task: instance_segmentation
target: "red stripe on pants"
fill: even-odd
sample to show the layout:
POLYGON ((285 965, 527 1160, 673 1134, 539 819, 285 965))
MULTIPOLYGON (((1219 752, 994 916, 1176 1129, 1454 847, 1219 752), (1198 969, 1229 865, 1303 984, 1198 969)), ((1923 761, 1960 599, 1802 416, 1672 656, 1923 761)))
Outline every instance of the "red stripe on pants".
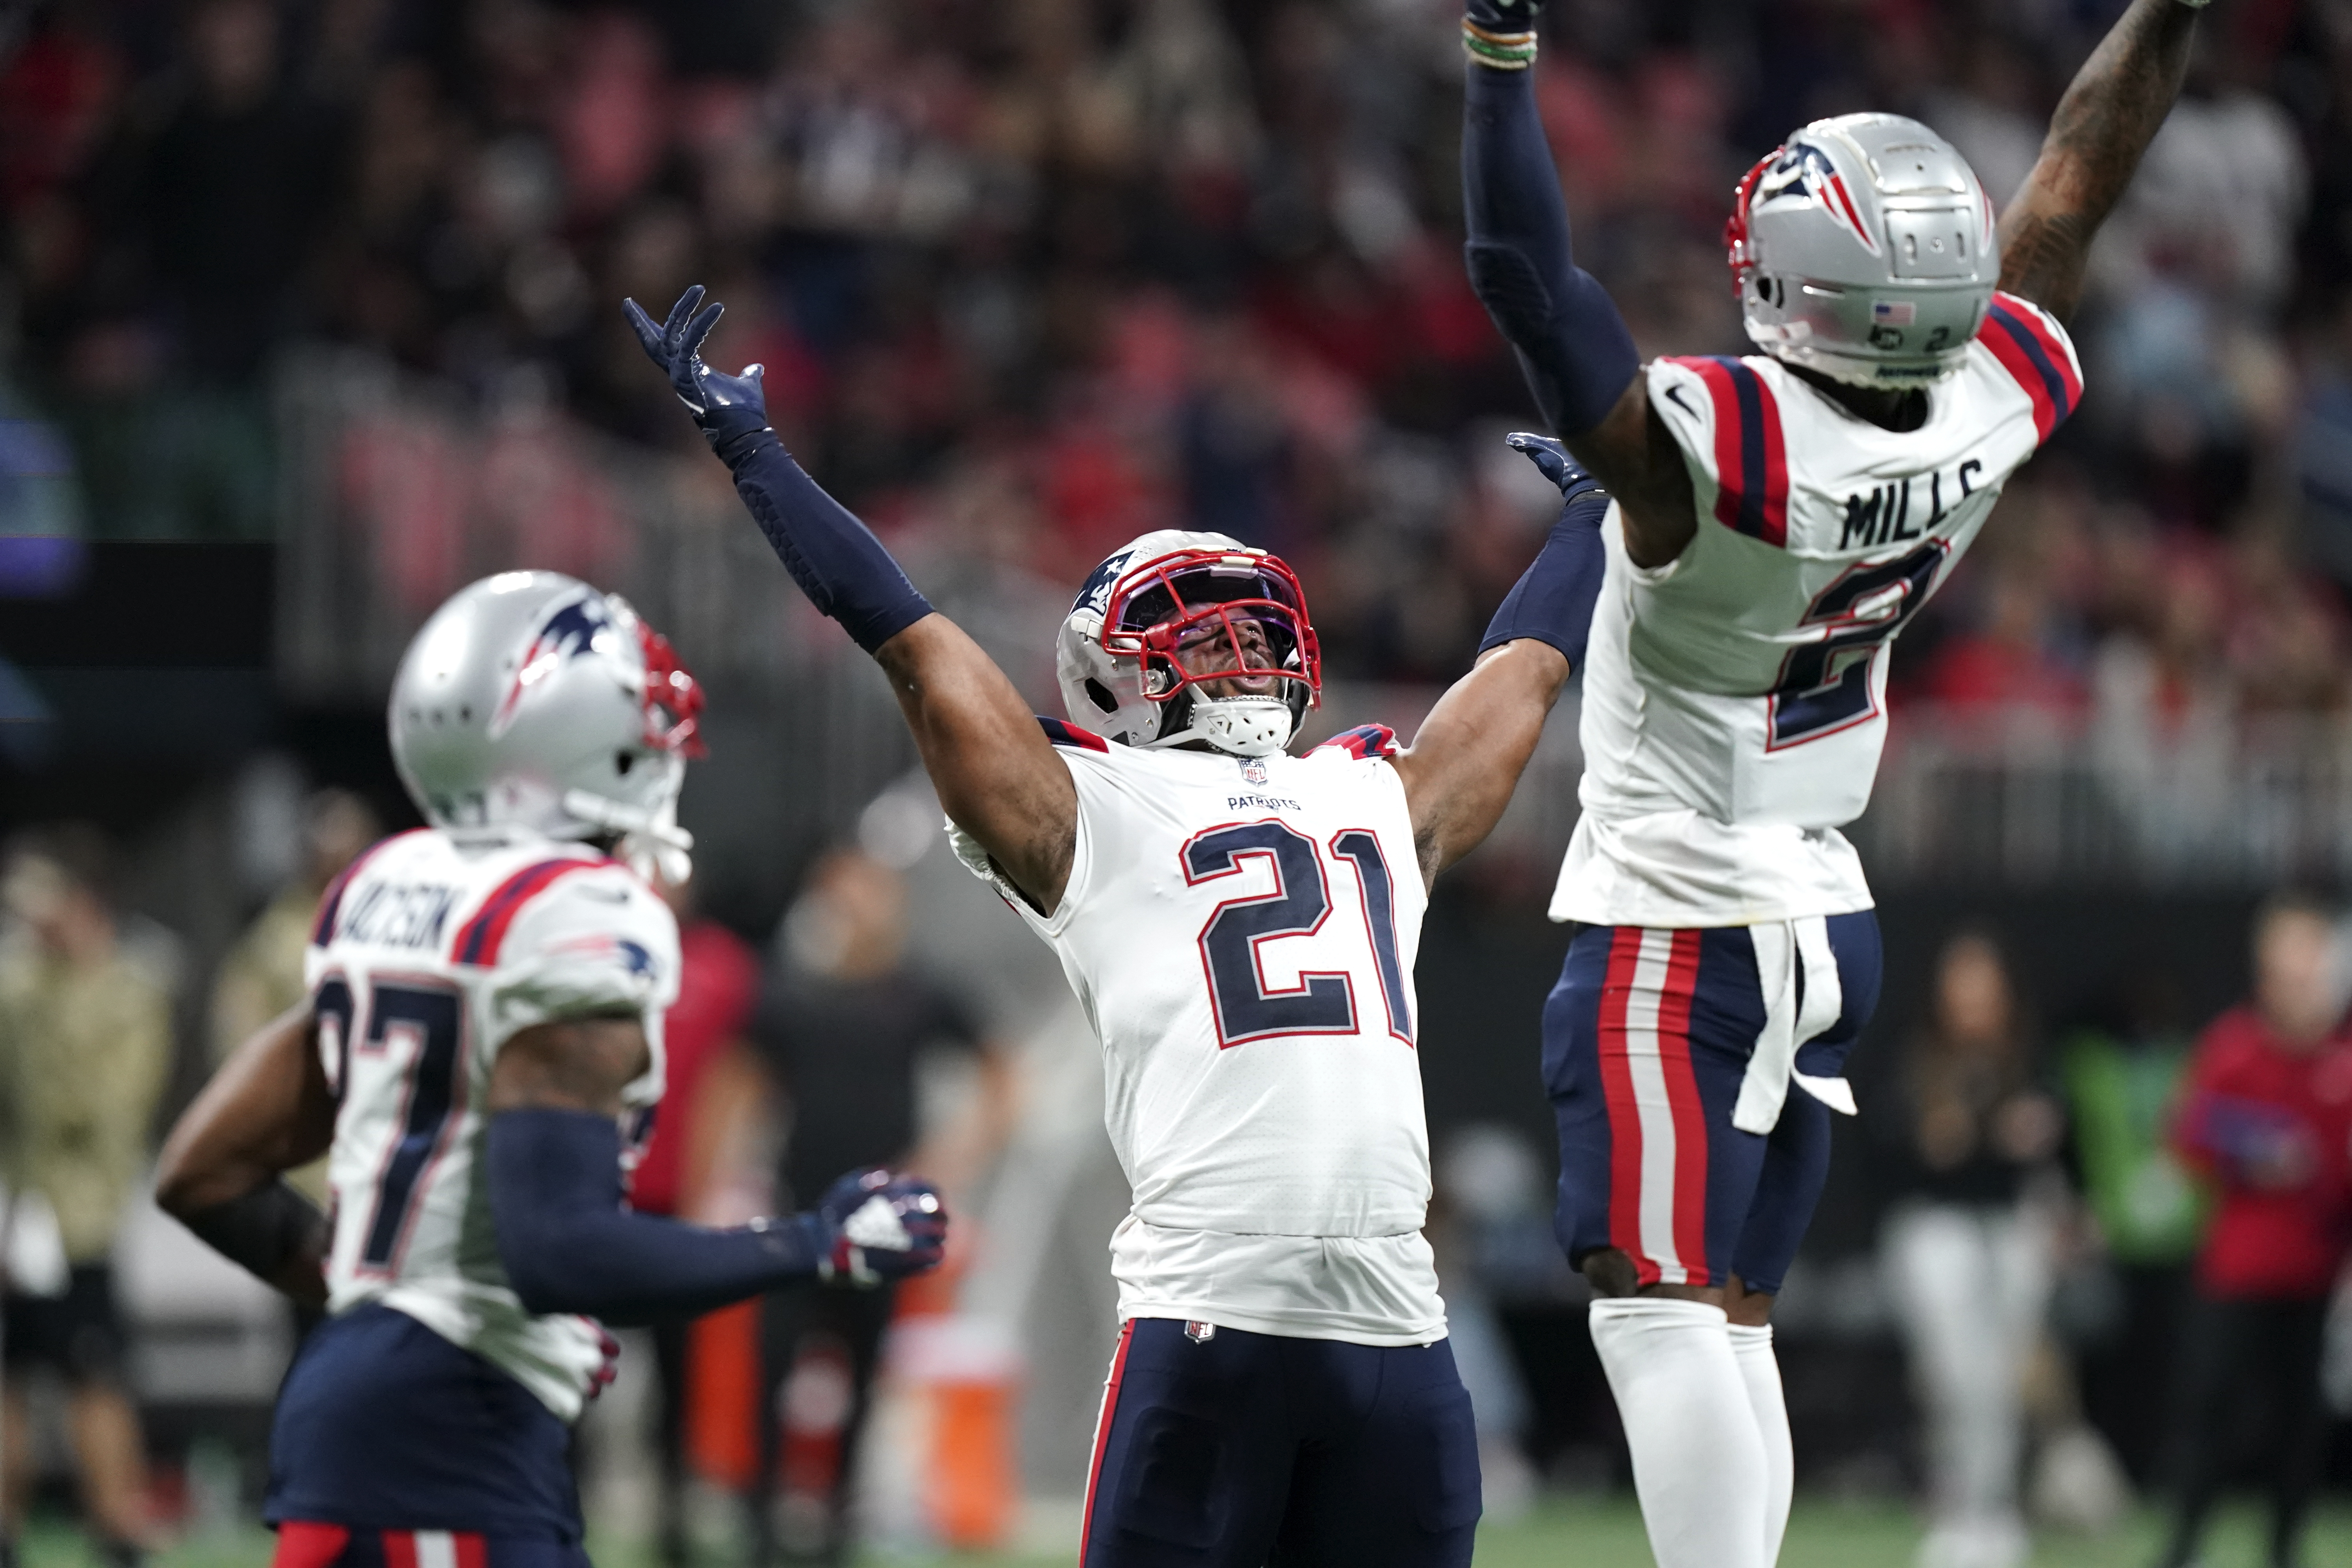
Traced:
POLYGON ((1108 1378, 1089 1471, 1082 1524, 1080 1549, 1081 1568, 1086 1562, 1091 1547, 1091 1527, 1097 1492, 1115 1414, 1133 1329, 1132 1319, 1123 1323, 1108 1378))
POLYGON ((457 1568, 488 1568, 487 1540, 481 1533, 459 1531, 453 1533, 454 1552, 457 1568))
POLYGON ((418 1556, 415 1531, 386 1531, 382 1533, 382 1544, 387 1568, 418 1568, 418 1556))
POLYGON ((1639 1284, 1657 1283, 1658 1274, 1641 1247, 1640 1205, 1643 1148, 1639 1110, 1628 1061, 1627 1013, 1644 932, 1638 927, 1618 927, 1613 932, 1599 1015, 1598 1056, 1611 1142, 1610 1241, 1636 1263, 1639 1284))
POLYGON ((1702 932, 1694 929, 1672 932, 1672 947, 1657 1014, 1659 1051, 1675 1131, 1674 1247, 1685 1271, 1685 1284, 1702 1287, 1716 1284, 1706 1265, 1706 1207, 1709 1147, 1704 1106, 1699 1095, 1690 1055, 1690 1021, 1697 978, 1702 932))
POLYGON ((346 1527, 323 1522, 289 1521, 280 1523, 271 1568, 330 1568, 343 1555, 352 1533, 346 1527))

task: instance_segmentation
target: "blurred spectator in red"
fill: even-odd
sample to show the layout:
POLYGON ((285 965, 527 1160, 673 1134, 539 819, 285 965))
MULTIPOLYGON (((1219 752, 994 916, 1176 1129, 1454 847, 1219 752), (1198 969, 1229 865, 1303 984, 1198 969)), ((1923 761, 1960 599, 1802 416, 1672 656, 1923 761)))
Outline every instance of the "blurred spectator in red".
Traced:
POLYGON ((2346 1254, 2352 1204, 2352 1037, 2345 1030, 2331 911, 2306 898, 2286 893, 2263 905, 2253 924, 2253 996, 2212 1022, 2199 1040, 2174 1125, 2175 1147, 2213 1187, 2216 1207, 2196 1268, 2196 1292, 2180 1351, 2175 1430, 2176 1511, 2165 1568, 2184 1568, 2195 1559, 2207 1516, 2245 1433, 2262 1432, 2273 1507, 2268 1563, 2274 1568, 2294 1568, 2300 1531, 2323 1458, 2326 1423, 2319 1376, 2326 1305, 2346 1254))
MULTIPOLYGON (((667 1215, 693 1215, 709 1174, 709 1120, 697 1112, 712 1065, 740 1046, 758 995, 760 966, 752 949, 728 928, 697 911, 691 882, 659 884, 680 923, 680 968, 678 997, 663 1019, 666 1088, 650 1138, 631 1179, 631 1206, 639 1212, 667 1215)), ((659 1392, 656 1408, 656 1448, 660 1466, 656 1540, 657 1558, 667 1568, 681 1568, 690 1555, 684 1514, 686 1475, 686 1402, 691 1319, 674 1318, 652 1324, 659 1392)))

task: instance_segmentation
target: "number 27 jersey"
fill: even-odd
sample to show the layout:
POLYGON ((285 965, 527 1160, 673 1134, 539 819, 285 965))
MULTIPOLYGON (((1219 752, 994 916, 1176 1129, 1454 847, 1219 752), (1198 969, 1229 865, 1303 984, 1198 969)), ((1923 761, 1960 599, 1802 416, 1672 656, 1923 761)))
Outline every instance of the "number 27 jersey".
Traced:
POLYGON ((575 1418, 605 1363, 602 1328, 583 1317, 530 1315, 509 1286, 499 1260, 483 1163, 487 1093, 498 1052, 520 1029, 565 1017, 629 1011, 644 1019, 651 1067, 622 1092, 634 1131, 645 1126, 663 1085, 661 1016, 674 998, 679 970, 676 921, 665 902, 625 867, 583 846, 532 836, 462 847, 441 831, 421 830, 385 840, 357 861, 324 895, 306 962, 323 1065, 339 1106, 329 1164, 335 1220, 327 1271, 332 1312, 379 1300, 499 1365, 564 1419, 575 1418))
POLYGON ((1865 423, 1770 357, 1657 359, 1645 368, 1650 405, 1683 452, 1698 515, 1696 533, 1678 558, 1653 570, 1631 563, 1615 509, 1604 522, 1607 570, 1590 639, 1580 726, 1583 808, 1551 907, 1555 920, 1655 927, 1724 926, 1853 911, 1872 906, 1857 857, 1837 829, 1866 807, 1885 738, 1888 648, 1976 537, 2004 484, 2080 400, 2082 374, 2063 327, 2030 301, 1996 292, 1982 328, 1953 375, 1928 387, 1925 423, 1902 433, 1865 423))

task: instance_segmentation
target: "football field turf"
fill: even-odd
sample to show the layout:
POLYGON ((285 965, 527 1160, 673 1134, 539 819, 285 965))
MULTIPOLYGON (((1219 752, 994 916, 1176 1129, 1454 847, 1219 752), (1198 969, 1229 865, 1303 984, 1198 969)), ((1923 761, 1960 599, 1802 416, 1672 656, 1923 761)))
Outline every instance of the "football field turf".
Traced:
MULTIPOLYGON (((1644 1568, 1651 1562, 1631 1500, 1549 1501, 1521 1521, 1483 1529, 1475 1559, 1479 1568, 1644 1568)), ((1918 1535, 1915 1516, 1907 1509, 1887 1504, 1800 1503, 1781 1560, 1786 1568, 1908 1568, 1918 1535)), ((2154 1561, 2158 1521, 2145 1513, 2112 1534, 2097 1538, 2042 1534, 2034 1562, 2038 1568, 2146 1568, 2154 1561)), ((270 1537, 259 1531, 192 1540, 159 1556, 154 1568, 260 1568, 269 1561, 270 1537)), ((2259 1520, 2252 1509, 2227 1510, 2208 1542, 2205 1568, 2257 1568, 2261 1562, 2259 1520)), ((51 1523, 29 1531, 24 1568, 98 1568, 77 1532, 51 1523)), ((914 1557, 868 1552, 861 1561, 870 1564, 948 1563, 962 1568, 1071 1568, 1075 1553, 1009 1553, 914 1557)), ((2305 1561, 2315 1566, 2352 1562, 2352 1509, 2336 1503, 2320 1510, 2306 1543, 2305 1561)), ((591 1542, 599 1568, 652 1568, 652 1558, 640 1543, 612 1539, 591 1542)), ((705 1568, 724 1568, 727 1558, 710 1553, 698 1560, 705 1568)))

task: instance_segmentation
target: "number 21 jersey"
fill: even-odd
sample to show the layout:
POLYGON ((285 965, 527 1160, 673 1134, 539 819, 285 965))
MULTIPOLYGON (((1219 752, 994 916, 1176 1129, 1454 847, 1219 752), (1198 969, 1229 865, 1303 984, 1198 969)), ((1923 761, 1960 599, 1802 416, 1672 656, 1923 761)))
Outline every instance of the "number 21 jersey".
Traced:
MULTIPOLYGON (((1132 749, 1046 721, 1077 790, 1076 843, 1067 887, 1051 916, 1040 916, 1009 889, 1006 899, 1055 952, 1104 1047, 1107 1130, 1133 1190, 1132 1210, 1111 1242, 1122 1317, 1175 1317, 1273 1334, 1384 1344, 1426 1342, 1445 1333, 1423 1223, 1431 1187, 1412 975, 1425 900, 1401 779, 1386 760, 1388 731, 1369 727, 1301 756, 1238 757, 1209 752, 1132 749)), ((986 857, 959 835, 959 852, 985 875, 986 857)))
POLYGON ((643 1131, 664 1083, 661 1018, 675 995, 679 968, 676 921, 665 902, 625 867, 584 846, 530 836, 463 846, 440 831, 419 830, 384 841, 354 863, 323 897, 306 962, 324 1069, 339 1105, 329 1167, 335 1221, 327 1272, 332 1312, 379 1300, 503 1368, 564 1419, 575 1418, 605 1363, 602 1328, 583 1317, 530 1315, 508 1285, 499 1256, 483 1165, 487 1092, 499 1050, 524 1027, 593 1014, 634 1013, 642 1018, 653 1057, 648 1069, 622 1092, 633 1131, 643 1131))
POLYGON ((1580 726, 1583 807, 1550 909, 1554 920, 1646 927, 1727 926, 1863 910, 1873 903, 1856 856, 1838 829, 1867 806, 1886 732, 1887 649, 1977 535, 2006 480, 2072 411, 2081 394, 2081 370, 2063 328, 2032 303, 1999 292, 1955 374, 1927 388, 1927 416, 1919 429, 1892 432, 1858 418, 1772 358, 1659 358, 1645 368, 1650 400, 1687 464, 1698 515, 1696 533, 1675 561, 1651 570, 1630 562, 1616 507, 1604 521, 1607 566, 1589 645, 1580 726))

